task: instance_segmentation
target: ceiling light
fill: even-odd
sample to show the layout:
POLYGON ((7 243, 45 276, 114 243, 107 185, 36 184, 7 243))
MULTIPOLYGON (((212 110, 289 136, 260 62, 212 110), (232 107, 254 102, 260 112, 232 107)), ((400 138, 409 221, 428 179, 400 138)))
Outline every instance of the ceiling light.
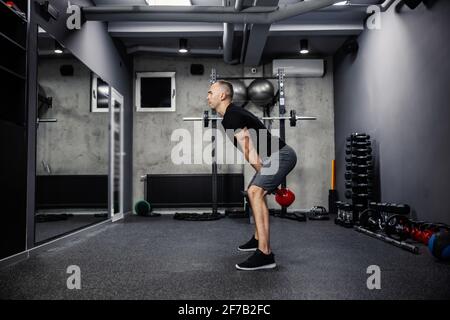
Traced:
POLYGON ((168 6, 190 6, 192 5, 190 0, 145 0, 146 4, 150 6, 163 6, 161 5, 168 6))
POLYGON ((54 53, 58 54, 62 54, 63 52, 63 48, 59 42, 55 41, 55 44, 54 53))
POLYGON ((351 4, 350 3, 350 1, 343 1, 339 2, 332 4, 336 6, 342 6, 351 4))
POLYGON ((300 40, 300 53, 303 54, 308 54, 309 52, 308 40, 307 39, 304 39, 300 40))
POLYGON ((188 51, 187 43, 187 39, 180 39, 179 42, 179 47, 178 52, 181 53, 187 53, 188 51))

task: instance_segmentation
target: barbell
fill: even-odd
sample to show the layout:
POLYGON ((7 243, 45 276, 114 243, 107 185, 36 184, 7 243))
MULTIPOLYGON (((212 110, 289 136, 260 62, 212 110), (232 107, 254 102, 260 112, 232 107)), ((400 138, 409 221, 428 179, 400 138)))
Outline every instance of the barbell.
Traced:
MULTIPOLYGON (((290 116, 285 116, 259 117, 259 119, 264 120, 288 120, 290 121, 290 125, 291 127, 296 126, 296 122, 300 120, 314 120, 318 119, 316 117, 308 116, 297 116, 295 110, 291 110, 290 112, 290 116)), ((204 123, 204 127, 208 127, 209 125, 209 121, 217 120, 221 120, 224 118, 215 116, 214 117, 210 117, 209 115, 209 111, 204 111, 203 116, 204 117, 185 117, 184 116, 183 121, 203 121, 204 123)))

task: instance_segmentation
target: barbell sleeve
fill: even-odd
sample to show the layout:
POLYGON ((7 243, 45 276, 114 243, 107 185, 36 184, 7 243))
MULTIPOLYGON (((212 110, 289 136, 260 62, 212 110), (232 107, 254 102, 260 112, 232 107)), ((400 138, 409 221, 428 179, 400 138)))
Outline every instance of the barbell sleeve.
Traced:
POLYGON ((368 235, 394 245, 398 247, 416 254, 420 253, 419 252, 419 247, 416 246, 405 242, 396 240, 383 235, 378 233, 376 233, 366 229, 359 226, 354 226, 354 229, 357 231, 368 235))
MULTIPOLYGON (((261 117, 258 119, 267 120, 289 120, 292 118, 290 117, 284 116, 286 117, 261 117)), ((184 116, 183 121, 201 121, 205 120, 204 118, 200 117, 185 117, 184 116)), ((308 116, 296 116, 296 120, 317 120, 317 118, 316 117, 308 116)), ((221 120, 224 118, 218 117, 209 117, 208 120, 221 120)))
POLYGON ((57 122, 57 119, 53 118, 37 118, 37 123, 46 123, 57 122))
MULTIPOLYGON (((183 121, 202 121, 205 119, 202 117, 185 117, 184 116, 183 121)), ((209 117, 208 120, 222 120, 222 118, 218 117, 209 117)))
MULTIPOLYGON (((290 120, 291 118, 292 117, 284 116, 282 117, 262 117, 259 119, 266 120, 290 120)), ((296 120, 314 120, 318 119, 316 117, 304 116, 296 116, 296 120)))

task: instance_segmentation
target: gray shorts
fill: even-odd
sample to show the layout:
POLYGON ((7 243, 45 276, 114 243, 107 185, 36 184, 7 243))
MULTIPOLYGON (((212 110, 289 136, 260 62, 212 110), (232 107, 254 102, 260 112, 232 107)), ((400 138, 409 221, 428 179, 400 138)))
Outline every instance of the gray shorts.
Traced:
POLYGON ((262 188, 267 191, 268 194, 274 192, 283 181, 283 180, 294 168, 297 162, 297 156, 294 150, 290 146, 286 145, 281 149, 270 156, 262 159, 262 169, 254 175, 248 186, 255 185, 262 188))

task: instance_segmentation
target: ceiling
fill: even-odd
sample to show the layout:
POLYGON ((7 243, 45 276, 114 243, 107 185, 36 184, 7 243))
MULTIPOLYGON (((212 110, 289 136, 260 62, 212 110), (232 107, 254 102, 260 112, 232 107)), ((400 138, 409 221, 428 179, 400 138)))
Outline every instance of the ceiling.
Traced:
MULTIPOLYGON (((334 54, 347 38, 361 33, 367 15, 366 10, 369 5, 382 3, 384 1, 370 0, 352 0, 348 6, 333 6, 303 14, 268 25, 248 25, 250 30, 247 34, 248 46, 246 46, 245 56, 241 55, 243 32, 243 24, 234 24, 232 52, 234 63, 242 63, 246 65, 255 65, 269 61, 275 58, 299 57, 299 39, 309 39, 310 56, 317 57, 326 57, 334 54)), ((178 42, 180 38, 187 38, 191 56, 221 55, 224 38, 224 24, 220 22, 211 23, 199 22, 123 21, 112 21, 107 22, 110 35, 121 40, 131 53, 143 51, 153 55, 163 55, 172 54, 177 57, 178 42)), ((95 6, 148 6, 144 0, 93 0, 95 6)), ((258 6, 279 6, 298 3, 300 0, 244 0, 244 6, 251 6, 253 1, 258 6)), ((222 6, 222 0, 183 0, 190 1, 193 6, 222 6)), ((234 6, 234 0, 227 0, 234 6)))

